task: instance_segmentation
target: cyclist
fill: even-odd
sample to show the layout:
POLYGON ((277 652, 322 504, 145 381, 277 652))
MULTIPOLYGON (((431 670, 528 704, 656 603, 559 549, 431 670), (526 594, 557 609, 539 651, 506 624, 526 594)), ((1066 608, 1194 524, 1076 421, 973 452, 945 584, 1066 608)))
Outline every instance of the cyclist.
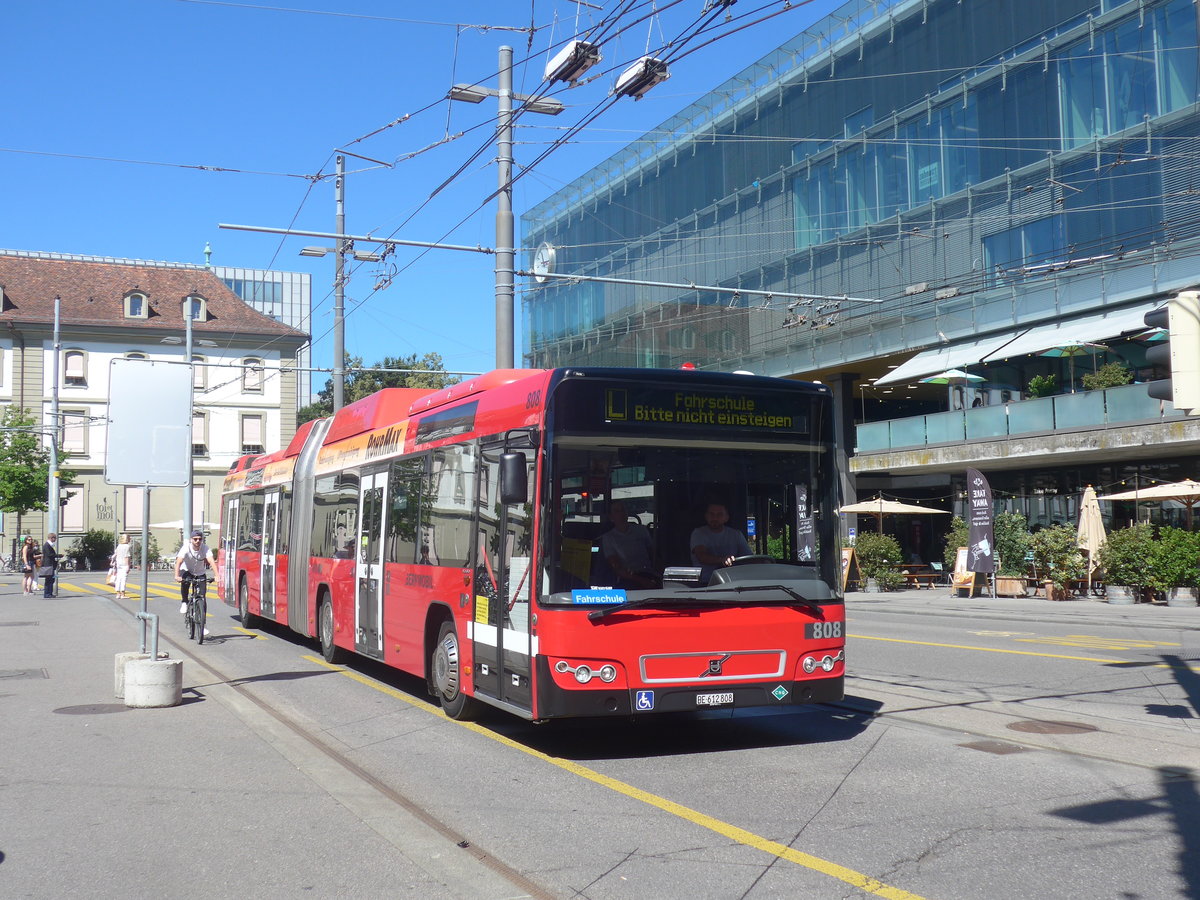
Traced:
MULTIPOLYGON (((174 571, 175 579, 181 586, 181 599, 180 614, 187 614, 190 584, 183 581, 181 570, 186 570, 188 574, 195 576, 204 576, 207 567, 215 570, 215 564, 211 549, 203 542, 203 533, 199 530, 193 530, 190 540, 181 547, 176 556, 174 571)), ((205 634, 209 633, 206 625, 204 629, 205 634)))

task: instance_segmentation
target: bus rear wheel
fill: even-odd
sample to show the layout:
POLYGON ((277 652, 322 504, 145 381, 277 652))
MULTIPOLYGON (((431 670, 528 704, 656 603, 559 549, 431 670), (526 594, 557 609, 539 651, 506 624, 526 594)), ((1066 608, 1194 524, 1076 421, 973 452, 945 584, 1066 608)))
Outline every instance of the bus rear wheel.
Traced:
POLYGON ((328 663, 335 664, 342 662, 346 656, 343 649, 336 646, 334 639, 334 621, 332 603, 328 594, 323 594, 318 616, 318 633, 323 657, 328 663))
POLYGON ((432 684, 443 709, 450 718, 458 720, 468 720, 474 718, 478 710, 478 702, 464 694, 461 689, 461 655, 456 630, 452 621, 446 621, 441 624, 437 641, 432 651, 430 667, 432 684))
POLYGON ((239 623, 243 628, 250 629, 255 625, 256 617, 249 610, 249 594, 248 583, 243 579, 240 583, 238 593, 238 617, 239 623))

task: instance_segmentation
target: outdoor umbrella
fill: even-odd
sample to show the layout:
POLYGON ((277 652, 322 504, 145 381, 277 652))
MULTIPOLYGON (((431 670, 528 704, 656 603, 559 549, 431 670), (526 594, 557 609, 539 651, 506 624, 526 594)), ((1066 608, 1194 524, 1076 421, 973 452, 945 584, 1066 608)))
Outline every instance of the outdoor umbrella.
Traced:
POLYGON ((873 499, 843 506, 839 509, 839 513, 868 514, 876 516, 878 525, 878 531, 882 534, 882 516, 890 514, 950 514, 946 511, 928 508, 922 506, 884 499, 881 495, 873 499))
POLYGON ((1187 511, 1187 528, 1191 530, 1193 522, 1193 505, 1200 500, 1200 482, 1188 479, 1178 482, 1160 484, 1096 498, 1101 501, 1131 500, 1138 501, 1170 500, 1183 503, 1187 511))
POLYGON ((931 384, 942 384, 946 385, 974 383, 986 381, 985 377, 969 373, 956 369, 952 369, 920 379, 918 383, 931 384))
POLYGON ((1093 487, 1089 485, 1085 490, 1081 502, 1077 536, 1077 542, 1080 549, 1087 551, 1088 577, 1089 591, 1094 571, 1099 565, 1098 560, 1100 551, 1107 539, 1097 496, 1093 487))
POLYGON ((1040 355, 1045 357, 1068 358, 1070 388, 1074 393, 1074 361, 1077 356, 1090 355, 1106 350, 1107 346, 1099 343, 1084 341, 1067 340, 1056 346, 1044 351, 1040 355))

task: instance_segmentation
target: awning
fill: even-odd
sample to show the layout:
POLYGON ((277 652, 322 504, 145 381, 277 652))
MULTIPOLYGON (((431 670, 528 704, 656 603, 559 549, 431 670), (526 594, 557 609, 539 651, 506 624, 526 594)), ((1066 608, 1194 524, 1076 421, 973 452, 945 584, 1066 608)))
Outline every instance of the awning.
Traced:
POLYGON ((971 342, 924 350, 873 383, 879 385, 908 381, 949 369, 975 365, 1043 351, 1069 341, 1103 341, 1129 332, 1145 330, 1144 315, 1162 304, 1161 299, 1118 310, 1026 329, 1014 329, 1004 334, 971 342))

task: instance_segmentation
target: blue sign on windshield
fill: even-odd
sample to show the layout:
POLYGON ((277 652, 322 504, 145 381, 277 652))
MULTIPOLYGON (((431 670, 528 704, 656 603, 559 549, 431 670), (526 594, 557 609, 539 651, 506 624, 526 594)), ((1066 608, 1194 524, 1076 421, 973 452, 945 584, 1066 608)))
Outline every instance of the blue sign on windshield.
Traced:
POLYGON ((576 604, 618 604, 627 602, 626 592, 621 589, 603 588, 579 589, 572 590, 572 602, 576 604))

